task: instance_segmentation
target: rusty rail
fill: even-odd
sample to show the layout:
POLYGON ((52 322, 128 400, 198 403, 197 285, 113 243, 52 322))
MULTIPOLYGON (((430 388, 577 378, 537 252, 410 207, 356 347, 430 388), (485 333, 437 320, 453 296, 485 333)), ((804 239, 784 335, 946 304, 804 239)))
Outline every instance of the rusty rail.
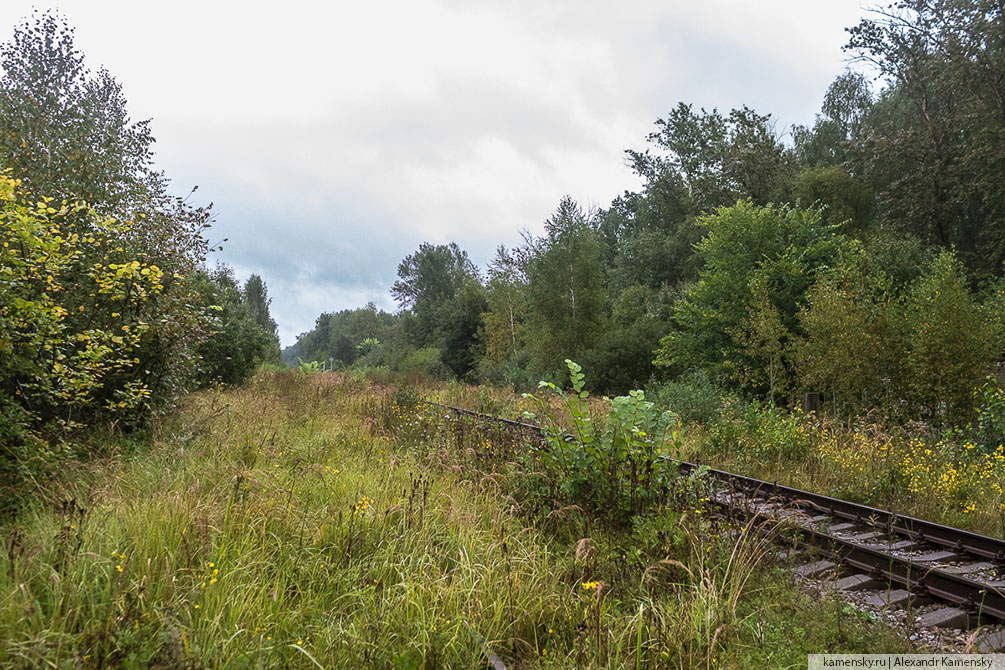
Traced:
MULTIPOLYGON (((979 534, 865 505, 711 468, 704 468, 709 476, 750 497, 768 497, 783 501, 792 506, 909 538, 914 541, 943 547, 953 551, 995 561, 1000 571, 1005 567, 1005 540, 979 534)), ((911 556, 902 557, 830 534, 800 526, 792 529, 808 543, 856 570, 897 583, 918 594, 928 594, 954 604, 981 617, 993 617, 1005 621, 1005 594, 999 588, 913 560, 911 556)), ((428 402, 433 405, 480 420, 504 424, 543 435, 543 430, 539 426, 439 403, 428 402)), ((679 462, 681 473, 689 473, 699 469, 697 463, 679 462)))

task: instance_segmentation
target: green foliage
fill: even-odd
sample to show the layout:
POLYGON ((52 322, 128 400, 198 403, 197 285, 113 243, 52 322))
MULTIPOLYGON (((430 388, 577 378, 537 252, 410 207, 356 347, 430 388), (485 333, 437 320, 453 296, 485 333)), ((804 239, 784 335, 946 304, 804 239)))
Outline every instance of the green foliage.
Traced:
POLYGON ((676 380, 652 385, 647 391, 647 395, 659 406, 667 408, 679 417, 683 423, 703 424, 707 425, 717 420, 726 394, 726 389, 715 380, 706 369, 698 369, 689 371, 679 376, 676 380))
POLYGON ((841 413, 870 409, 883 399, 901 398, 894 389, 903 378, 906 352, 899 325, 900 299, 885 279, 866 276, 852 264, 821 275, 808 294, 808 302, 798 316, 806 337, 794 345, 800 383, 803 389, 828 393, 833 401, 832 406, 841 413))
MULTIPOLYGON (((836 77, 826 92, 822 106, 822 115, 818 115, 812 129, 802 126, 792 127, 795 150, 801 164, 809 169, 830 168, 850 162, 857 144, 861 141, 865 118, 875 102, 869 80, 860 73, 847 71, 836 77)), ((828 173, 843 180, 836 171, 828 173)))
POLYGON ((412 344, 419 347, 436 346, 442 351, 442 363, 458 377, 466 376, 474 368, 478 347, 476 338, 481 322, 481 313, 485 310, 484 297, 477 270, 468 258, 467 254, 454 243, 435 246, 424 242, 415 253, 409 255, 398 266, 398 277, 391 289, 392 295, 402 308, 410 310, 412 318, 406 320, 405 327, 412 344))
POLYGON ((703 235, 702 229, 696 222, 687 193, 668 176, 662 176, 646 184, 644 193, 627 193, 615 199, 609 209, 599 215, 598 231, 605 244, 613 289, 622 289, 634 285, 643 285, 657 291, 667 285, 676 286, 696 278, 698 265, 693 248, 703 235))
MULTIPOLYGON (((75 47, 73 31, 57 13, 45 12, 15 27, 13 40, 0 46, 0 156, 34 202, 44 197, 84 202, 100 214, 129 224, 117 240, 165 272, 165 297, 160 307, 169 323, 178 327, 165 328, 158 346, 169 369, 163 373, 168 393, 180 386, 191 360, 191 349, 202 331, 186 314, 191 297, 184 279, 192 276, 206 257, 208 245, 201 234, 209 227, 211 213, 169 193, 167 177, 153 169, 153 142, 147 121, 131 123, 121 87, 105 69, 92 76, 84 64, 84 55, 75 47)), ((75 233, 87 234, 87 222, 83 219, 75 233)))
MULTIPOLYGON (((139 264, 158 268, 162 274, 161 289, 145 301, 150 331, 137 352, 152 398, 168 404, 184 387, 195 361, 194 347, 205 335, 200 310, 192 308, 195 299, 188 282, 205 258, 208 246, 202 235, 210 220, 210 211, 192 206, 168 193, 167 178, 152 168, 152 139, 147 122, 131 123, 120 86, 104 69, 93 75, 85 67, 83 54, 75 47, 73 31, 56 13, 44 12, 15 27, 13 39, 0 47, 0 155, 33 203, 52 196, 59 203, 84 202, 101 217, 114 217, 119 226, 109 238, 109 247, 139 264)), ((104 318, 91 313, 91 291, 82 275, 67 283, 67 290, 86 318, 104 318)), ((62 235, 89 239, 92 223, 87 216, 67 216, 62 235)), ((83 249, 91 265, 103 263, 104 249, 83 249)))
POLYGON ((55 12, 43 12, 15 27, 12 41, 0 46, 0 67, 5 75, 0 80, 0 146, 5 163, 12 169, 12 174, 33 197, 48 196, 86 201, 107 214, 139 201, 158 177, 151 170, 153 141, 148 122, 130 123, 120 85, 103 69, 93 76, 84 65, 84 55, 75 47, 73 29, 55 12))
POLYGON ((602 332, 606 315, 606 285, 601 256, 601 246, 587 216, 571 198, 566 197, 560 202, 558 210, 545 224, 545 237, 531 242, 531 253, 527 266, 529 308, 534 336, 528 343, 533 353, 534 368, 543 374, 560 368, 564 357, 578 356, 594 344, 602 332))
POLYGON ((420 346, 436 343, 449 315, 449 307, 468 281, 477 277, 477 271, 465 252, 453 243, 446 245, 434 245, 422 243, 418 250, 401 261, 398 268, 398 279, 394 283, 391 290, 392 295, 402 309, 410 309, 415 318, 410 322, 409 333, 415 343, 420 346))
POLYGON ((961 263, 951 252, 943 252, 937 257, 929 270, 911 289, 903 318, 906 338, 909 392, 919 416, 938 425, 964 425, 971 419, 973 406, 973 389, 980 384, 992 356, 1000 352, 995 346, 992 329, 971 292, 961 263))
POLYGON ((427 347, 417 348, 403 347, 394 353, 395 357, 391 361, 393 369, 401 373, 408 379, 447 379, 449 375, 440 358, 440 350, 435 347, 427 347))
POLYGON ((210 313, 209 337, 196 349, 201 359, 195 381, 200 385, 219 383, 232 385, 245 383, 263 362, 275 362, 278 357, 278 341, 275 334, 275 325, 268 313, 268 303, 263 298, 265 291, 264 284, 255 274, 248 282, 253 291, 251 295, 241 288, 230 268, 222 265, 211 272, 198 274, 193 286, 210 313))
POLYGON ((466 281, 477 275, 476 269, 468 258, 466 253, 453 243, 446 245, 432 245, 428 243, 422 243, 416 252, 408 256, 399 264, 398 273, 399 278, 392 287, 392 295, 402 308, 410 308, 417 312, 433 309, 440 302, 454 297, 466 281))
POLYGON ((868 229, 872 223, 874 204, 874 196, 871 189, 863 179, 853 177, 845 168, 839 166, 805 168, 796 175, 792 183, 790 200, 805 205, 821 205, 824 209, 824 220, 828 225, 839 226, 843 232, 852 233, 868 229))
POLYGON ((835 407, 840 413, 865 411, 879 406, 896 418, 928 421, 932 426, 964 425, 972 419, 973 391, 982 378, 1000 345, 996 333, 996 309, 982 306, 970 290, 960 262, 951 252, 943 252, 919 271, 923 273, 906 286, 898 287, 889 274, 868 275, 855 264, 821 277, 809 292, 808 304, 799 315, 806 337, 795 345, 802 387, 832 393, 835 407))
POLYGON ((242 302, 246 305, 252 319, 269 337, 270 341, 265 356, 265 361, 276 366, 281 363, 281 357, 279 345, 278 327, 269 311, 271 300, 268 296, 268 290, 266 284, 258 274, 252 274, 247 280, 241 293, 242 302))
POLYGON ((528 314, 527 281, 521 257, 500 246, 488 267, 488 281, 486 287, 486 309, 482 316, 482 327, 481 338, 485 347, 485 360, 493 365, 511 359, 526 346, 525 324, 528 314))
POLYGON ((876 229, 863 236, 864 252, 859 261, 862 270, 865 275, 888 283, 890 292, 899 295, 911 284, 916 281, 931 264, 935 254, 932 249, 925 247, 918 238, 912 235, 885 229, 876 229))
POLYGON ((321 371, 321 364, 317 361, 312 361, 306 362, 299 358, 297 370, 301 373, 307 374, 321 371))
POLYGON ((603 332, 592 348, 583 353, 584 367, 591 373, 591 387, 610 393, 615 392, 624 393, 643 380, 648 380, 653 374, 652 353, 667 329, 665 321, 660 314, 660 296, 647 287, 636 285, 624 289, 613 302, 611 315, 603 332))
POLYGON ((771 463, 794 463, 802 461, 809 454, 813 444, 813 432, 808 427, 809 419, 797 413, 759 402, 746 402, 733 397, 723 402, 720 418, 708 425, 710 446, 713 452, 727 453, 744 463, 766 464, 771 463))
POLYGON ((337 364, 347 367, 365 368, 383 365, 388 354, 389 347, 395 345, 401 325, 400 319, 379 309, 372 302, 361 308, 321 314, 317 319, 314 329, 298 336, 297 342, 283 350, 283 360, 290 365, 294 365, 298 358, 327 362, 329 358, 334 358, 337 364))
POLYGON ((131 250, 118 244, 129 225, 100 217, 86 207, 43 199, 32 205, 20 200, 17 181, 0 175, 0 360, 0 404, 5 421, 6 449, 0 457, 0 477, 3 488, 16 488, 33 468, 26 465, 52 453, 69 432, 99 420, 136 422, 150 409, 156 380, 144 361, 145 349, 158 334, 158 301, 164 290, 164 272, 157 266, 136 260, 131 250), (85 235, 77 232, 83 221, 87 222, 85 235))
MULTIPOLYGON (((538 486, 547 488, 547 497, 599 511, 614 522, 623 523, 633 517, 665 504, 673 492, 679 493, 680 477, 674 456, 679 440, 677 419, 669 413, 661 411, 638 390, 609 401, 609 409, 603 429, 597 430, 586 403, 589 393, 585 389, 585 377, 579 364, 567 359, 572 393, 566 393, 551 382, 541 382, 540 386, 558 397, 572 419, 571 434, 567 434, 556 421, 547 403, 540 397, 528 394, 523 396, 537 403, 543 418, 547 446, 533 451, 535 467, 544 468, 538 486)), ((538 420, 536 413, 526 413, 527 419, 538 420)))
POLYGON ((776 397, 784 397, 790 390, 792 373, 789 366, 790 333, 782 319, 782 314, 772 301, 764 276, 755 276, 751 282, 751 303, 748 307, 748 316, 742 320, 739 326, 730 333, 736 343, 742 347, 748 361, 737 361, 735 374, 744 384, 757 388, 767 388, 768 401, 774 404, 776 397))
POLYGON ((988 0, 945 1, 941 0, 900 0, 868 16, 849 30, 848 50, 854 58, 871 66, 888 84, 864 120, 867 129, 855 150, 858 170, 872 181, 881 205, 881 219, 889 225, 915 233, 928 244, 945 248, 955 247, 967 265, 985 275, 1000 272, 1005 253, 1000 223, 1005 213, 1005 163, 1002 152, 1005 117, 1001 114, 1002 78, 1005 73, 1005 52, 1000 47, 1003 22, 1002 4, 988 0))
POLYGON ((775 134, 770 115, 760 115, 745 106, 724 116, 717 111, 695 113, 690 105, 681 103, 665 117, 656 121, 658 130, 646 137, 657 153, 628 151, 629 160, 634 170, 650 184, 661 181, 683 189, 689 203, 689 213, 695 215, 733 204, 738 200, 749 199, 759 205, 766 205, 790 178, 794 168, 794 159, 775 134))
POLYGON ((92 76, 74 42, 73 32, 58 15, 47 11, 15 27, 13 40, 0 47, 0 144, 2 195, 0 267, 0 401, 6 450, 2 454, 4 494, 24 495, 24 486, 60 455, 71 453, 66 446, 77 430, 100 423, 128 431, 144 425, 153 411, 169 407, 189 382, 197 357, 194 349, 206 335, 207 320, 191 283, 208 250, 203 234, 211 213, 168 194, 166 178, 152 168, 152 139, 146 122, 130 123, 120 85, 104 69, 92 76))
POLYGON ((480 361, 477 372, 480 381, 499 387, 511 387, 517 392, 525 392, 536 388, 538 380, 530 371, 531 367, 531 354, 526 348, 514 354, 509 358, 501 360, 485 358, 480 361))
POLYGON ((356 345, 356 351, 359 356, 364 358, 370 355, 380 347, 380 341, 372 337, 368 337, 363 339, 360 343, 356 345))
POLYGON ((441 327, 440 352, 440 360, 454 376, 461 379, 466 378, 474 369, 478 359, 484 355, 484 346, 478 339, 478 334, 482 324, 482 315, 487 307, 484 290, 478 281, 469 279, 460 290, 454 299, 449 304, 449 317, 445 319, 441 327))
POLYGON ((988 377, 983 384, 974 391, 976 422, 972 428, 972 432, 975 440, 985 453, 990 453, 1005 443, 1005 392, 993 377, 988 377))
POLYGON ((790 387, 787 378, 792 374, 778 360, 778 352, 785 339, 800 331, 795 317, 818 271, 837 264, 856 247, 854 243, 823 222, 819 210, 782 207, 758 207, 749 202, 740 202, 702 219, 708 233, 695 250, 704 263, 698 282, 689 287, 674 307, 672 332, 662 339, 656 354, 656 364, 676 370, 709 367, 716 375, 734 379, 759 390, 790 387), (776 367, 776 382, 768 384, 752 375, 751 371, 769 367, 776 367))
POLYGON ((0 214, 0 273, 2 277, 0 309, 6 388, 29 403, 48 407, 34 412, 41 420, 57 420, 59 404, 108 409, 141 406, 148 391, 133 370, 135 353, 150 330, 148 305, 163 289, 163 272, 156 266, 129 259, 128 251, 112 245, 125 227, 77 206, 60 205, 56 208, 51 200, 40 201, 33 207, 16 201, 10 189, 0 214), (71 231, 68 223, 74 217, 89 217, 92 225, 86 238, 71 231), (106 386, 107 380, 129 378, 136 382, 116 392, 106 386), (81 289, 88 291, 91 305, 79 304, 81 289), (87 306, 99 313, 87 313, 87 306))
MULTIPOLYGON (((443 413, 400 393, 343 376, 302 375, 291 372, 263 374, 245 387, 190 394, 180 416, 139 447, 114 440, 109 462, 67 470, 62 480, 6 528, 5 551, 0 553, 0 592, 9 595, 0 615, 0 666, 102 668, 481 668, 487 646, 508 666, 528 670, 690 667, 794 667, 818 650, 903 652, 906 644, 842 611, 843 603, 806 597, 786 575, 761 569, 767 545, 754 531, 737 535, 692 511, 653 515, 620 527, 592 525, 584 542, 556 531, 558 511, 544 524, 518 511, 520 467, 469 457, 471 442, 453 447, 463 425, 444 420, 443 413), (70 493, 78 503, 58 505, 70 493)), ((482 452, 502 453, 503 439, 478 435, 482 452)), ((566 526, 583 526, 576 510, 567 510, 566 526)))

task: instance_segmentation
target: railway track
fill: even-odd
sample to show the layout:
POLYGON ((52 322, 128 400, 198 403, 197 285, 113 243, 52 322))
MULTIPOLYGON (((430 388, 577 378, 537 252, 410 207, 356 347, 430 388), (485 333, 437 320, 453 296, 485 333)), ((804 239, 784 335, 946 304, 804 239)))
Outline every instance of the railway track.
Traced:
MULTIPOLYGON (((723 511, 772 526, 780 525, 781 535, 812 549, 812 559, 796 567, 796 574, 807 579, 823 579, 840 591, 859 592, 859 601, 876 609, 909 608, 918 614, 913 624, 926 628, 970 629, 985 626, 983 635, 976 638, 978 651, 991 652, 1005 650, 1005 540, 983 535, 884 510, 715 469, 704 468, 717 487, 712 499, 723 511)), ((543 431, 535 425, 432 402, 457 417, 465 416, 543 437, 543 431)), ((678 465, 683 475, 697 470, 698 464, 682 462, 678 465)))

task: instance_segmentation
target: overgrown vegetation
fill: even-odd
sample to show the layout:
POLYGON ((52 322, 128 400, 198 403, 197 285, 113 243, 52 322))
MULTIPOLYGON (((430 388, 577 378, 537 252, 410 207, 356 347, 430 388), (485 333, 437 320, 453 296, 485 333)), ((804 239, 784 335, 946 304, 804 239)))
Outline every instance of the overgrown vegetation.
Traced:
MULTIPOLYGON (((730 540, 723 521, 707 515, 699 498, 672 516, 607 514, 603 492, 542 489, 534 483, 545 452, 524 437, 458 423, 410 394, 340 375, 290 372, 261 374, 240 390, 206 390, 190 397, 175 420, 159 426, 150 445, 117 445, 49 488, 7 530, 6 550, 0 560, 3 667, 375 667, 379 668, 480 667, 490 650, 512 668, 634 667, 734 667, 799 665, 810 651, 903 651, 904 644, 840 603, 811 601, 771 568, 764 541, 748 528, 730 540)), ((611 422, 599 434, 626 435, 611 422)))
MULTIPOLYGON (((830 417, 788 411, 757 401, 745 401, 733 396, 709 398, 707 402, 718 409, 702 423, 689 424, 688 438, 682 443, 682 457, 725 470, 739 471, 771 481, 865 503, 905 514, 997 536, 1005 535, 1005 451, 996 427, 1001 416, 1002 392, 991 379, 978 392, 980 421, 933 435, 915 425, 892 425, 864 418, 852 422, 836 421, 830 417)), ((666 397, 670 407, 688 405, 687 398, 666 397)))
MULTIPOLYGON (((990 378, 976 391, 979 421, 933 435, 915 425, 883 424, 878 418, 839 422, 825 415, 786 410, 763 401, 749 400, 725 392, 704 374, 692 374, 675 383, 656 386, 645 394, 655 404, 659 415, 668 410, 680 422, 674 425, 673 457, 875 506, 995 536, 1005 531, 1005 447, 1000 446, 1005 404, 1005 392, 990 378)), ((552 394, 521 398, 503 390, 450 384, 438 395, 443 402, 516 419, 531 411, 544 423, 565 426, 566 432, 575 432, 571 401, 552 394)), ((612 405, 589 395, 577 411, 589 413, 591 430, 600 437, 612 405)), ((563 482, 564 473, 555 475, 554 482, 563 482)), ((674 514, 672 504, 660 514, 674 514)))
MULTIPOLYGON (((629 165, 645 182, 639 193, 625 193, 604 209, 587 211, 564 197, 538 237, 526 232, 522 245, 499 249, 483 277, 456 245, 423 245, 399 266, 400 281, 421 303, 396 292, 402 312, 380 317, 383 364, 390 369, 531 390, 539 379, 564 385, 563 359, 581 362, 591 392, 620 393, 645 386, 647 398, 691 426, 681 448, 692 459, 993 533, 1005 532, 1005 475, 998 457, 1005 435, 999 386, 1005 339, 1001 241, 1003 190, 993 183, 1001 169, 1001 86, 1005 65, 999 39, 1004 21, 1000 4, 981 1, 904 0, 872 11, 850 31, 845 51, 857 67, 834 78, 813 124, 794 127, 788 142, 769 116, 744 107, 726 113, 681 103, 656 122, 645 149, 627 151, 629 165)), ((331 356, 334 340, 323 335, 323 317, 293 348, 300 357, 331 356)))
POLYGON ((402 261, 392 293, 402 310, 393 316, 373 306, 325 314, 283 356, 297 371, 252 374, 281 360, 265 282, 254 274, 242 285, 228 267, 207 268, 209 211, 170 194, 166 177, 153 168, 150 126, 129 121, 122 90, 108 72, 89 73, 65 23, 51 12, 20 25, 0 53, 0 494, 6 554, 0 558, 4 667, 473 667, 495 652, 518 667, 800 666, 808 652, 901 651, 904 645, 842 605, 807 601, 775 570, 759 531, 709 513, 703 473, 679 478, 674 459, 688 458, 993 534, 1005 533, 1005 399, 995 365, 1005 346, 1002 225, 1001 6, 982 1, 903 0, 851 28, 848 51, 884 78, 877 91, 861 73, 845 72, 829 88, 818 120, 784 144, 768 117, 745 107, 725 114, 679 104, 628 159, 645 186, 593 212, 564 197, 539 236, 497 253, 484 276, 457 244, 422 245, 402 261), (543 422, 545 442, 448 416, 412 391, 391 390, 391 374, 407 381, 486 381, 535 392, 526 396, 454 383, 440 393, 470 408, 543 422), (316 372, 328 361, 351 374, 316 372))
POLYGON ((982 1, 905 0, 874 11, 850 31, 845 53, 862 68, 841 73, 827 91, 815 123, 793 128, 787 144, 769 116, 744 107, 726 113, 680 104, 657 122, 644 150, 628 150, 628 163, 645 183, 640 192, 621 195, 605 209, 585 211, 569 198, 562 199, 540 238, 528 233, 515 249, 500 248, 483 276, 456 244, 424 244, 402 261, 393 292, 402 310, 398 315, 381 314, 359 329, 364 312, 326 315, 290 349, 290 359, 337 360, 347 367, 378 366, 529 389, 540 379, 561 380, 565 357, 581 362, 594 392, 623 393, 648 382, 669 383, 700 373, 725 392, 783 407, 799 407, 807 393, 821 394, 824 411, 841 421, 868 413, 886 423, 923 425, 929 436, 976 420, 974 394, 1005 348, 1001 284, 1001 189, 991 183, 1001 164, 999 90, 1005 63, 996 41, 1003 21, 1000 5, 982 1), (361 361, 354 350, 366 337, 380 341, 382 356, 361 361))
POLYGON ((54 13, 47 11, 16 27, 13 39, 0 48, 0 320, 0 514, 10 514, 64 456, 83 455, 88 441, 79 439, 89 427, 132 432, 145 426, 156 412, 170 408, 184 390, 209 382, 237 383, 249 377, 263 360, 278 361, 278 339, 268 312, 267 290, 259 277, 251 276, 242 292, 225 268, 209 274, 203 268, 210 247, 203 236, 212 213, 169 194, 167 178, 152 166, 152 136, 147 122, 130 122, 121 88, 108 72, 90 73, 74 43, 73 31, 54 13))
MULTIPOLYGON (((680 477, 676 456, 679 450, 679 425, 676 418, 646 400, 642 391, 632 391, 627 395, 604 401, 605 407, 599 408, 604 425, 595 426, 585 387, 585 377, 580 366, 567 359, 572 393, 566 395, 553 383, 541 382, 542 387, 557 395, 571 420, 569 429, 555 418, 544 398, 528 395, 538 406, 545 420, 546 444, 539 449, 531 448, 528 485, 538 489, 541 499, 552 505, 558 502, 596 510, 611 522, 624 524, 649 515, 658 516, 672 528, 683 510, 695 507, 702 493, 700 477, 680 477)), ((533 412, 524 412, 525 419, 541 421, 533 412)))

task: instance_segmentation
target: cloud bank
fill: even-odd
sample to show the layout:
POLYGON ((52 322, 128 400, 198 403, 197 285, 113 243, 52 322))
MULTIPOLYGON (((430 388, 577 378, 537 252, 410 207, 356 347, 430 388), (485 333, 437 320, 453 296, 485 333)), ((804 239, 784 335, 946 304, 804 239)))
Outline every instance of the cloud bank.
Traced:
MULTIPOLYGON (((843 69, 844 30, 865 13, 857 2, 806 3, 797 1, 673 3, 638 0, 623 3, 429 0, 215 4, 185 0, 169 4, 69 0, 55 4, 77 29, 77 41, 92 69, 104 65, 123 85, 134 119, 153 117, 158 162, 181 192, 200 184, 199 196, 213 199, 218 214, 211 238, 229 238, 219 258, 245 276, 254 271, 267 281, 284 346, 312 327, 317 314, 372 302, 393 309, 388 292, 400 260, 423 242, 457 241, 482 267, 499 243, 515 244, 523 227, 537 232, 564 194, 600 207, 640 182, 624 164, 624 149, 642 147, 654 121, 681 101, 725 109, 745 104, 779 119, 779 128, 811 121, 829 82, 843 69)), ((32 11, 31 2, 16 0, 0 8, 0 25, 7 30, 32 11)))

